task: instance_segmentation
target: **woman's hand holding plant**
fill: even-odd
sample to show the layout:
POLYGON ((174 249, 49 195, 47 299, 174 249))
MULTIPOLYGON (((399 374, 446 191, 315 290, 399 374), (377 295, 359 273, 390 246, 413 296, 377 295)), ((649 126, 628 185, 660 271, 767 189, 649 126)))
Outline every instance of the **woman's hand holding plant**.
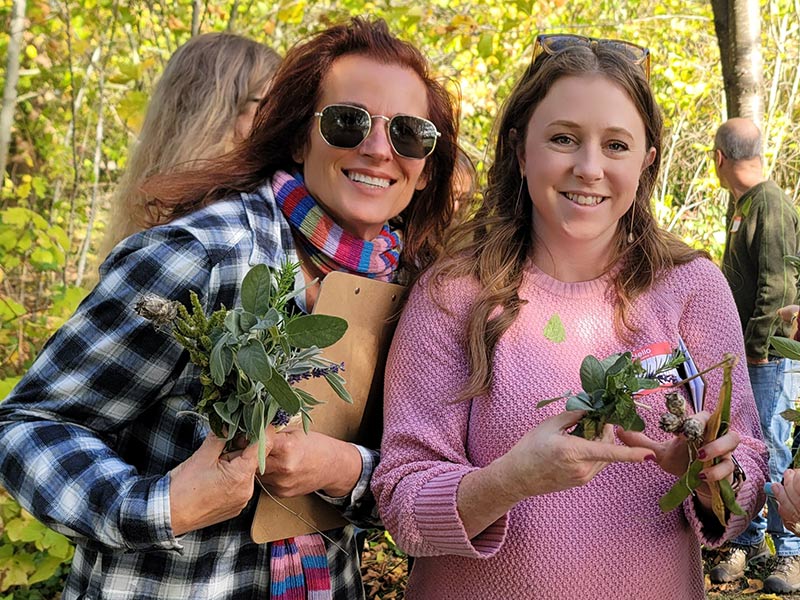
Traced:
POLYGON ((639 462, 654 458, 651 450, 614 444, 613 426, 606 424, 600 437, 594 440, 587 440, 568 433, 585 415, 582 411, 568 411, 548 418, 529 431, 505 454, 487 466, 464 476, 458 491, 458 508, 465 530, 470 538, 480 533, 519 502, 529 497, 569 489, 586 484, 606 466, 613 462, 639 462))
MULTIPOLYGON (((705 508, 711 509, 711 493, 707 483, 725 480, 732 484, 735 467, 731 455, 740 442, 740 435, 734 431, 729 431, 722 436, 697 448, 696 455, 705 465, 698 473, 701 483, 695 490, 697 498, 705 508), (715 463, 716 458, 720 461, 715 463)), ((665 441, 657 441, 642 433, 617 429, 617 437, 626 445, 651 449, 656 458, 656 463, 665 471, 678 477, 684 476, 690 466, 689 458, 694 452, 690 442, 683 433, 665 441)), ((705 428, 711 416, 706 410, 692 416, 705 428)))
POLYGON ((800 471, 793 469, 788 469, 784 472, 782 484, 776 482, 769 485, 769 490, 775 497, 778 503, 778 511, 784 526, 796 535, 800 535, 800 471))
POLYGON ((361 474, 362 464, 361 454, 354 445, 314 431, 304 432, 302 428, 290 426, 271 437, 272 448, 266 459, 266 467, 264 473, 257 476, 260 482, 273 494, 280 497, 291 497, 303 495, 320 490, 332 497, 341 497, 349 494, 357 483, 361 474))
POLYGON ((580 411, 569 411, 549 418, 530 431, 505 455, 497 461, 504 474, 505 488, 516 501, 532 496, 565 490, 586 484, 610 462, 641 462, 653 454, 646 448, 625 447, 614 444, 613 426, 605 425, 600 437, 594 440, 588 440, 567 433, 586 415, 580 411))
POLYGON ((200 447, 185 461, 170 471, 169 499, 170 503, 170 519, 173 535, 177 536, 218 523, 237 516, 245 507, 253 495, 254 478, 258 464, 258 446, 250 445, 232 456, 221 456, 227 441, 210 432, 200 447))

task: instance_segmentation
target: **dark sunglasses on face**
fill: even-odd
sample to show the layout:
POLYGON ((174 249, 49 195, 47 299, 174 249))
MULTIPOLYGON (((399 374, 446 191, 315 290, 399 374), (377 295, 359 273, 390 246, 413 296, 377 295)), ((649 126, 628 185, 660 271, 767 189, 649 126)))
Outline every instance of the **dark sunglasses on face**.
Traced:
POLYGON ((390 118, 383 115, 372 115, 366 110, 360 107, 344 104, 333 104, 325 107, 319 112, 315 112, 314 116, 319 118, 319 131, 323 140, 332 147, 347 149, 357 148, 370 134, 373 120, 380 119, 386 122, 388 138, 395 153, 401 157, 411 159, 424 159, 432 153, 436 146, 437 138, 441 135, 431 121, 420 117, 399 114, 390 118))
POLYGON ((599 45, 611 48, 628 57, 632 63, 640 66, 648 82, 650 78, 650 53, 649 49, 627 41, 614 39, 605 39, 569 34, 541 34, 536 37, 534 44, 532 62, 543 53, 554 55, 568 47, 575 46, 590 46, 599 45))

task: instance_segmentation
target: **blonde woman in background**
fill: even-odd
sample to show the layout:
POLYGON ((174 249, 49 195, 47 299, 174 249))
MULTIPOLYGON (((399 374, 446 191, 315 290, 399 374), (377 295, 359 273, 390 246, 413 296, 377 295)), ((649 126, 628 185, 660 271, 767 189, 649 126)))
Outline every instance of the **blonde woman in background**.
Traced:
POLYGON ((112 199, 109 223, 99 256, 102 260, 118 242, 136 232, 153 224, 148 217, 141 185, 152 174, 187 170, 196 166, 196 161, 218 157, 231 150, 234 144, 248 135, 257 108, 282 58, 273 50, 258 42, 231 33, 206 33, 194 37, 178 49, 170 59, 153 92, 140 134, 132 149, 125 172, 112 199))

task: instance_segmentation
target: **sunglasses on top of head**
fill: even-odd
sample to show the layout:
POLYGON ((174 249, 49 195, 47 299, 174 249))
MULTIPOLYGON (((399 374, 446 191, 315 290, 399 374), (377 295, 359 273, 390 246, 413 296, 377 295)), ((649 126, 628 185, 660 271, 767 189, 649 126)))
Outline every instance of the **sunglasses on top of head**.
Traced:
POLYGON ((650 78, 650 52, 648 48, 623 40, 595 38, 571 34, 539 34, 534 41, 532 63, 543 53, 554 55, 568 47, 577 46, 592 46, 597 45, 613 49, 626 56, 632 63, 641 67, 648 82, 650 78))
POLYGON ((440 133, 431 121, 417 116, 399 114, 390 118, 383 115, 371 115, 365 108, 344 104, 332 104, 313 114, 319 118, 319 132, 323 140, 330 146, 343 149, 355 149, 370 135, 373 119, 380 119, 386 122, 388 139, 395 153, 401 157, 411 159, 424 159, 434 151, 440 133))

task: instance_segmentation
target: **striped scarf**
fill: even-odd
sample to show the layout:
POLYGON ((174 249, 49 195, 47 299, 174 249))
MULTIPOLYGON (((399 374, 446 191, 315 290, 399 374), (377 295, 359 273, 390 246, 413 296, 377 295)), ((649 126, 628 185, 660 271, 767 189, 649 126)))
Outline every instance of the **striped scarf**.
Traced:
POLYGON ((399 231, 391 229, 386 223, 377 237, 370 241, 363 240, 345 231, 324 211, 309 193, 300 174, 291 175, 283 171, 277 171, 272 177, 272 189, 278 205, 294 230, 300 233, 300 242, 311 261, 324 275, 333 271, 343 271, 384 281, 394 281, 403 244, 399 231))
POLYGON ((270 599, 275 600, 331 600, 332 596, 326 549, 321 536, 317 534, 310 534, 282 540, 271 542, 270 576, 271 580, 270 599))

